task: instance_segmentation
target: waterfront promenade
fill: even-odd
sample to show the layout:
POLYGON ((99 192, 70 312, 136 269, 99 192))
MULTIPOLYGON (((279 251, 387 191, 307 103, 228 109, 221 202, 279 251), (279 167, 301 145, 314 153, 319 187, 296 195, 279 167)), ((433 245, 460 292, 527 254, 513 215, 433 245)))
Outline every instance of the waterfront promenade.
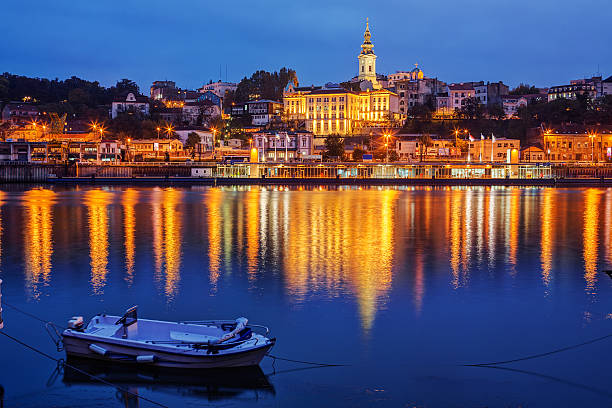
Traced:
POLYGON ((9 183, 39 182, 60 183, 157 183, 163 182, 192 183, 211 185, 247 184, 316 184, 339 185, 546 185, 612 185, 612 165, 561 165, 546 163, 501 164, 497 163, 420 163, 416 164, 396 163, 357 163, 353 162, 335 163, 232 163, 199 162, 189 163, 129 163, 117 165, 94 165, 33 164, 12 162, 0 164, 0 182, 9 183))

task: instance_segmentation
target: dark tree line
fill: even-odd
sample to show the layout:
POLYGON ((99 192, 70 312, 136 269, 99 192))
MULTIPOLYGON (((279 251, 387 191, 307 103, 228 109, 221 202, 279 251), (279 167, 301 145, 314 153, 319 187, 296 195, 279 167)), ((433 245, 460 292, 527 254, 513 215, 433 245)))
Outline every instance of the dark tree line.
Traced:
POLYGON ((278 101, 282 100, 283 91, 289 82, 293 82, 296 86, 298 81, 296 72, 292 69, 288 69, 284 67, 277 72, 270 72, 259 70, 252 74, 250 78, 244 77, 239 83, 235 92, 229 96, 232 102, 246 102, 250 100, 261 99, 269 99, 278 101))
POLYGON ((100 108, 109 105, 115 97, 124 95, 129 91, 139 93, 139 87, 135 82, 128 79, 123 79, 117 82, 115 86, 107 88, 101 85, 96 81, 87 81, 74 76, 65 80, 40 78, 33 78, 5 73, 0 76, 0 105, 12 101, 23 101, 25 97, 29 102, 38 105, 41 110, 61 113, 76 114, 94 118, 100 116, 106 116, 106 108, 100 108))

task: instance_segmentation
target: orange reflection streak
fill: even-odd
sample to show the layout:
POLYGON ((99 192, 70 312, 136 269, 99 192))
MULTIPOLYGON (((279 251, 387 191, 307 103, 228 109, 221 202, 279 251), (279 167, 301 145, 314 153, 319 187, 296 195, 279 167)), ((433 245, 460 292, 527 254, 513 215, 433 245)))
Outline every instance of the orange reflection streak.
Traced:
MULTIPOLYGON (((256 275, 258 266, 259 240, 260 227, 259 223, 260 211, 260 192, 258 188, 253 188, 246 193, 246 238, 247 242, 246 247, 247 265, 248 277, 249 281, 254 280, 256 275)), ((261 204, 265 212, 267 200, 263 200, 263 197, 267 197, 267 193, 261 193, 262 200, 261 204)), ((262 235, 265 235, 264 225, 261 226, 262 231, 262 235)))
POLYGON ((332 297, 341 296, 345 287, 353 292, 356 297, 363 328, 366 333, 371 329, 377 310, 383 306, 392 281, 392 263, 394 252, 394 229, 395 205, 399 192, 392 190, 380 191, 370 191, 356 198, 351 192, 337 192, 331 204, 327 193, 316 191, 290 195, 292 217, 289 221, 289 237, 284 253, 287 291, 294 301, 301 303, 307 293, 323 289, 332 297))
POLYGON ((541 222, 541 258, 542 278, 543 282, 547 287, 550 283, 553 254, 553 245, 554 229, 555 225, 553 221, 553 205, 555 197, 555 190, 552 188, 547 188, 542 192, 543 197, 540 212, 541 222))
POLYGON ((51 270, 51 259, 53 251, 52 244, 52 225, 53 221, 51 209, 54 203, 56 193, 51 190, 45 189, 34 189, 28 191, 23 194, 23 204, 25 208, 26 222, 24 233, 25 244, 24 247, 25 254, 26 284, 31 297, 37 299, 41 296, 39 285, 48 286, 51 270))
POLYGON ((476 245, 477 249, 478 261, 481 262, 483 257, 484 244, 485 234, 485 215, 486 213, 484 195, 486 194, 484 190, 480 189, 478 193, 476 204, 476 245))
POLYGON ((462 192, 457 189, 453 189, 451 193, 452 194, 451 207, 448 211, 451 215, 450 236, 450 246, 451 251, 450 258, 451 270, 453 275, 452 284, 453 288, 457 289, 459 286, 460 269, 461 259, 461 223, 462 201, 462 192))
POLYGON ((612 188, 609 188, 606 193, 605 220, 605 246, 607 263, 609 268, 612 268, 612 188))
POLYGON ((131 286, 134 278, 133 273, 134 273, 135 253, 135 205, 138 200, 138 191, 133 189, 128 189, 123 192, 124 223, 124 227, 126 266, 126 272, 125 281, 131 286))
POLYGON ((508 251, 509 262, 512 267, 512 275, 516 274, 517 251, 518 249, 518 237, 520 217, 520 198, 521 190, 517 188, 513 188, 511 194, 509 226, 510 231, 508 244, 509 252, 508 251))
POLYGON ((469 187, 465 197, 465 205, 464 220, 462 224, 462 254, 461 252, 462 260, 463 278, 461 283, 465 284, 467 280, 469 272, 469 265, 471 256, 473 228, 473 201, 474 189, 469 187))
POLYGON ((415 310, 417 317, 421 314, 424 295, 425 293, 425 284, 424 263, 422 250, 417 250, 415 258, 415 273, 414 294, 414 298, 415 310))
POLYGON ((211 188, 206 198, 208 210, 207 213, 208 235, 208 248, 209 270, 209 280, 214 291, 216 287, 220 274, 221 235, 221 215, 219 210, 223 194, 218 188, 211 188))
POLYGON ((164 252, 166 268, 165 269, 166 280, 165 289, 166 296, 171 300, 175 296, 180 278, 181 246, 181 225, 180 212, 175 208, 181 199, 182 194, 180 191, 172 189, 165 189, 163 196, 164 200, 163 202, 164 252))
POLYGON ((493 266, 495 262, 495 255, 497 232, 496 223, 497 219, 496 208, 497 190, 490 189, 489 192, 489 198, 487 202, 487 207, 486 214, 488 222, 487 223, 487 233, 486 231, 487 241, 488 263, 489 267, 493 266))
POLYGON ((103 289, 106 284, 107 267, 108 259, 108 231, 109 233, 107 207, 111 203, 112 194, 104 190, 96 189, 85 192, 84 202, 88 209, 89 219, 89 235, 91 275, 91 283, 94 294, 98 295, 103 294, 103 289))
POLYGON ((152 227, 154 263, 155 270, 154 275, 155 280, 159 282, 162 278, 163 252, 163 222, 162 211, 163 193, 160 188, 155 188, 152 194, 153 201, 152 204, 152 227))
POLYGON ((585 203, 584 214, 583 251, 585 268, 586 292, 593 295, 596 294, 595 288, 595 284, 597 280, 598 235, 598 227, 600 192, 598 189, 590 188, 585 191, 585 203))

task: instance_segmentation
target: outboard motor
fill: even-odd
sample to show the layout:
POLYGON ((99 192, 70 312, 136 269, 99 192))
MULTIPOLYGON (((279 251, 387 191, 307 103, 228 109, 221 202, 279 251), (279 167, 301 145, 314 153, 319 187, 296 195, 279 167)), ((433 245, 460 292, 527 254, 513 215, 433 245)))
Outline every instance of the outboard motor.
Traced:
POLYGON ((77 331, 81 331, 81 333, 84 329, 84 321, 82 316, 73 316, 68 322, 68 328, 77 331))

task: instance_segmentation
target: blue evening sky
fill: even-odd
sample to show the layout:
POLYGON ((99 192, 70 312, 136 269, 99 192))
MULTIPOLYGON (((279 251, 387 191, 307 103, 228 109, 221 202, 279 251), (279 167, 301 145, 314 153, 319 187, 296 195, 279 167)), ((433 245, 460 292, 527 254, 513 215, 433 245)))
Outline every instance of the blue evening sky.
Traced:
POLYGON ((425 0, 279 1, 137 0, 107 1, 30 0, 2 2, 0 31, 0 71, 32 76, 65 78, 74 75, 109 86, 122 77, 134 79, 145 92, 152 81, 168 79, 185 88, 195 88, 210 80, 219 80, 219 65, 225 80, 226 64, 229 81, 237 81, 258 69, 275 70, 285 66, 295 69, 302 85, 344 81, 355 75, 366 17, 370 18, 378 72, 386 73, 411 69, 417 61, 426 74, 450 82, 485 80, 494 81, 502 80, 512 86, 522 82, 543 86, 566 83, 571 79, 594 75, 599 69, 604 77, 612 75, 612 32, 609 25, 612 20, 612 4, 607 0, 425 0))

